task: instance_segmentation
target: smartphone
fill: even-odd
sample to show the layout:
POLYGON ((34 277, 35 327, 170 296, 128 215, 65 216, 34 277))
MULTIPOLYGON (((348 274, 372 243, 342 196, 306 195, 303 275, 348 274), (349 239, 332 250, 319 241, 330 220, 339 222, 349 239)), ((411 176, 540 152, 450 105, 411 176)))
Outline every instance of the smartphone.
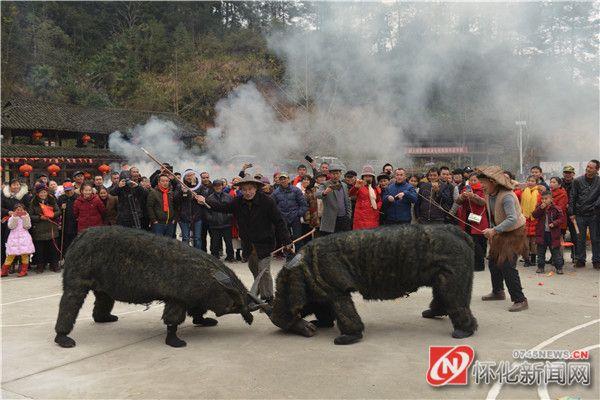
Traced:
POLYGON ((310 163, 312 163, 314 160, 308 155, 306 155, 305 158, 305 160, 309 162, 310 163))

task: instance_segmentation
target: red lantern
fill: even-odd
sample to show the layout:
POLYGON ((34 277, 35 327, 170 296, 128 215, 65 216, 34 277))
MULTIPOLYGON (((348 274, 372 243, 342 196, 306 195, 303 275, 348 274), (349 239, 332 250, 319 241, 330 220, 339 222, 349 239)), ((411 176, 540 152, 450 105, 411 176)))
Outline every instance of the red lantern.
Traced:
POLYGON ((43 136, 42 132, 41 132, 37 130, 33 132, 32 137, 37 141, 39 141, 43 136))
POLYGON ((53 176, 57 176, 57 173, 62 169, 58 166, 59 165, 53 164, 47 167, 47 171, 53 176))
POLYGON ((88 134, 84 134, 82 137, 82 141, 85 145, 86 144, 91 140, 91 138, 88 134))
POLYGON ((103 164, 99 166, 98 169, 103 175, 105 175, 111 171, 111 167, 105 164, 103 164))
POLYGON ((19 171, 26 177, 28 177, 32 171, 33 169, 34 168, 30 165, 28 164, 24 164, 19 167, 19 171))
POLYGON ((85 172, 84 174, 84 178, 87 180, 91 179, 92 177, 92 176, 89 172, 85 172))

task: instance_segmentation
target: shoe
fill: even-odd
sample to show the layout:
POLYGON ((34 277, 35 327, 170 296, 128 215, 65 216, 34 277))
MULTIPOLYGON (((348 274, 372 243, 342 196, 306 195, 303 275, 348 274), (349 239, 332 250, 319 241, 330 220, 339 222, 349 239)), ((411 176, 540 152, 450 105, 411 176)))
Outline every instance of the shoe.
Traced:
POLYGON ((57 263, 53 263, 52 265, 51 263, 49 269, 54 272, 60 272, 61 270, 61 268, 59 264, 57 263))
POLYGON ((505 300, 506 298, 505 292, 503 291, 496 293, 493 292, 487 295, 483 296, 482 297, 482 301, 488 301, 501 300, 505 300))
POLYGON ((216 326, 219 322, 215 319, 211 318, 205 318, 201 316, 199 317, 193 317, 193 323, 194 325, 198 325, 208 327, 216 326))
POLYGON ((38 275, 39 274, 43 273, 45 268, 45 264, 37 264, 36 267, 35 271, 38 275))
POLYGON ((438 317, 446 316, 447 314, 446 312, 437 310, 428 309, 422 312, 422 317, 425 318, 430 318, 432 319, 438 317))
POLYGON ((585 266, 585 262, 580 261, 576 261, 575 266, 574 264, 575 268, 584 268, 585 266))
POLYGON ((3 265, 2 264, 1 273, 1 277, 5 277, 9 275, 9 273, 10 265, 5 265, 7 264, 3 265))
POLYGON ((536 273, 541 274, 542 274, 546 271, 544 271, 544 267, 538 267, 536 271, 536 273))
POLYGON ((596 270, 600 270, 600 263, 593 263, 593 268, 596 270))
POLYGON ((224 260, 224 261, 229 262, 234 262, 236 261, 234 257, 226 257, 224 260))
POLYGON ((21 264, 21 270, 18 275, 18 277, 23 277, 28 275, 28 270, 29 264, 21 264))
POLYGON ((242 249, 238 249, 237 248, 235 257, 237 261, 242 261, 241 250, 242 249))
POLYGON ((516 302, 507 310, 510 312, 517 312, 525 310, 529 309, 528 308, 528 304, 527 300, 523 300, 522 302, 516 302))
POLYGON ((559 269, 556 269, 556 273, 557 275, 561 275, 565 273, 563 272, 562 268, 559 269))

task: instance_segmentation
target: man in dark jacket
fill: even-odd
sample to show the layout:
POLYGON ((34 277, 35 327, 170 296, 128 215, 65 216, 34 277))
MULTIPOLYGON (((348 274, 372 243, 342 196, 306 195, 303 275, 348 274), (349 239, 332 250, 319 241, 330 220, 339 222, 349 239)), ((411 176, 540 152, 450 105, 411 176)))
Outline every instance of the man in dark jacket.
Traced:
MULTIPOLYGON (((570 194, 573 183, 575 176, 575 168, 570 165, 565 165, 563 169, 563 174, 562 185, 566 192, 570 203, 570 194)), ((570 239, 573 244, 570 249, 571 253, 571 260, 574 264, 577 245, 577 236, 574 222, 572 220, 568 214, 566 215, 567 222, 567 227, 571 239, 570 239)))
POLYGON ((589 228, 592 247, 592 261, 594 269, 600 269, 600 178, 598 174, 600 169, 600 162, 597 160, 592 160, 587 164, 585 175, 579 177, 573 181, 568 209, 568 213, 578 226, 579 232, 576 254, 576 262, 575 267, 585 267, 586 259, 586 243, 587 229, 589 228))
POLYGON ((419 223, 425 224, 442 223, 446 222, 446 213, 451 209, 453 202, 453 190, 452 186, 440 181, 439 172, 436 168, 431 168, 428 172, 428 182, 422 182, 419 186, 419 194, 415 209, 415 214, 419 223))
POLYGON ((249 266, 255 278, 262 273, 258 288, 259 293, 264 300, 271 301, 273 297, 273 281, 270 271, 271 252, 275 249, 276 241, 286 246, 289 251, 291 247, 291 242, 285 221, 274 200, 259 190, 263 186, 262 182, 247 176, 235 185, 242 190, 242 197, 235 197, 231 203, 225 204, 220 204, 213 201, 208 202, 213 211, 219 211, 233 214, 237 221, 244 254, 250 254, 249 266))
MULTIPOLYGON (((225 241, 226 255, 225 262, 235 262, 232 240, 232 233, 231 229, 232 223, 232 215, 222 212, 211 210, 207 211, 206 219, 208 220, 211 240, 210 252, 215 258, 220 258, 220 254, 222 247, 222 242, 225 241)), ((224 186, 222 180, 213 180, 212 185, 213 193, 208 196, 207 201, 219 204, 225 207, 233 201, 233 198, 223 190, 224 186)))
MULTIPOLYGON (((201 172, 200 176, 201 182, 201 186, 199 189, 199 194, 206 198, 207 198, 214 192, 212 188, 212 183, 208 172, 201 172)), ((206 212, 203 216, 202 225, 201 237, 202 243, 202 250, 207 252, 207 239, 210 225, 207 219, 207 215, 206 212)))
MULTIPOLYGON (((290 179, 287 173, 281 173, 278 180, 279 186, 273 193, 272 196, 285 220, 290 231, 292 240, 296 239, 302 235, 302 228, 301 219, 308 209, 306 199, 301 190, 294 186, 290 185, 290 179)), ((296 244, 296 253, 300 250, 301 244, 296 244)), ((292 258, 290 253, 287 258, 292 258)))
POLYGON ((152 228, 152 232, 160 236, 173 237, 176 226, 181 198, 181 191, 177 189, 173 190, 171 187, 170 176, 163 174, 158 177, 158 183, 157 187, 151 190, 148 195, 147 204, 148 217, 152 228))
POLYGON ((184 243, 188 244, 193 231, 193 247, 201 250, 206 248, 201 238, 202 226, 206 217, 206 207, 199 203, 194 193, 198 195, 202 194, 201 187, 192 191, 190 188, 196 187, 198 183, 197 177, 193 171, 186 171, 183 180, 187 187, 182 187, 182 191, 179 214, 179 225, 181 229, 182 239, 184 243))
POLYGON ((117 216, 117 224, 122 226, 139 229, 147 229, 145 225, 145 210, 144 206, 148 192, 136 182, 129 179, 128 171, 123 171, 120 176, 120 180, 116 187, 111 190, 110 194, 118 197, 117 216))
POLYGON ((77 235, 78 230, 77 227, 77 220, 73 211, 73 206, 78 196, 74 191, 75 188, 72 182, 65 182, 63 185, 64 192, 57 200, 57 205, 61 211, 63 220, 62 223, 61 241, 62 247, 62 254, 64 255, 72 242, 77 235))
POLYGON ((411 207, 417 200, 417 193, 413 186, 406 181, 406 172, 402 167, 395 170, 395 177, 394 182, 388 185, 382 192, 382 211, 385 215, 384 224, 388 225, 401 224, 410 224, 412 219, 411 207))

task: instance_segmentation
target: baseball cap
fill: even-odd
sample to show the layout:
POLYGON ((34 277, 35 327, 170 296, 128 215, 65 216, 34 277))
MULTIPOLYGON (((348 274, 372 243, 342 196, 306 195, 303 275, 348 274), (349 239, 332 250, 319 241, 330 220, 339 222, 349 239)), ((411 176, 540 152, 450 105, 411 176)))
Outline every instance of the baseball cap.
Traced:
POLYGON ((64 182, 62 186, 63 186, 64 191, 67 191, 74 190, 74 186, 72 182, 64 182))
POLYGON ((571 173, 575 173, 575 168, 573 166, 569 165, 565 165, 563 169, 563 172, 571 173))

